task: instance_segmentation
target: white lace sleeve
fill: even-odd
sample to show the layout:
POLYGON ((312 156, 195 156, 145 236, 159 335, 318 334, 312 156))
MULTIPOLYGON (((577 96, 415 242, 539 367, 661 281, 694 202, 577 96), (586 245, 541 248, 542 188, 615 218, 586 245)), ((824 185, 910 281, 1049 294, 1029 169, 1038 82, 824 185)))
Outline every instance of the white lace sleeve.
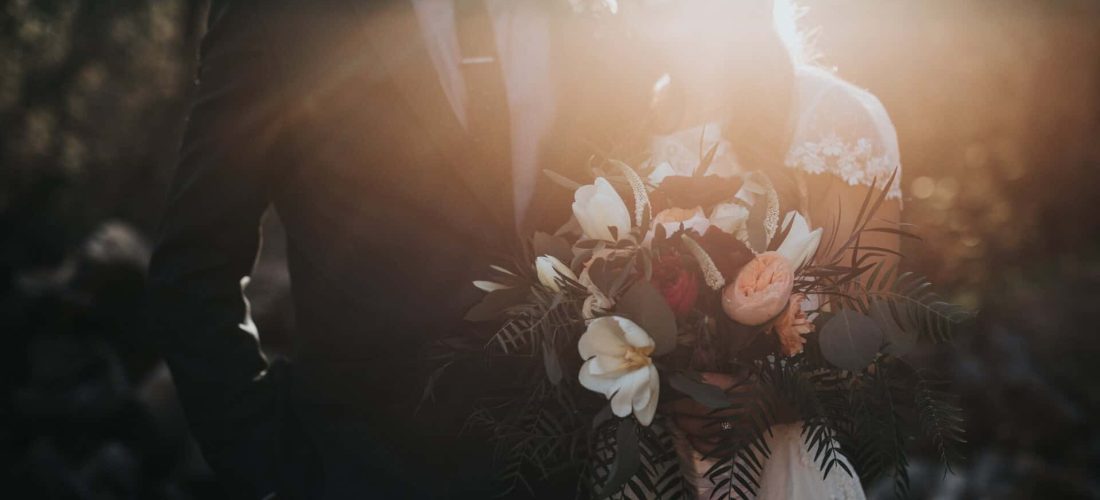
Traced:
POLYGON ((879 188, 885 188, 885 184, 896 168, 899 172, 887 193, 889 199, 901 199, 901 168, 896 131, 880 101, 872 94, 851 84, 824 70, 815 68, 799 68, 799 96, 798 115, 792 147, 786 159, 787 166, 813 174, 831 173, 852 185, 860 184, 870 186, 874 181, 879 188))

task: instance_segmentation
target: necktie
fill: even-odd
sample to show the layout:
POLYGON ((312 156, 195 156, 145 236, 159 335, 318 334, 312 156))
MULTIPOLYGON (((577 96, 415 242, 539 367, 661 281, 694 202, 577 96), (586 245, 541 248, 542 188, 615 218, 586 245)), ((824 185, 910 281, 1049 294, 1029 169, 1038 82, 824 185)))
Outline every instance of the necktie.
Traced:
POLYGON ((514 226, 513 189, 512 185, 510 149, 510 124, 506 93, 492 23, 483 0, 455 0, 456 26, 461 58, 461 67, 466 89, 466 125, 475 152, 473 163, 479 163, 468 167, 478 169, 482 183, 479 187, 492 193, 497 206, 492 207, 509 227, 514 226))

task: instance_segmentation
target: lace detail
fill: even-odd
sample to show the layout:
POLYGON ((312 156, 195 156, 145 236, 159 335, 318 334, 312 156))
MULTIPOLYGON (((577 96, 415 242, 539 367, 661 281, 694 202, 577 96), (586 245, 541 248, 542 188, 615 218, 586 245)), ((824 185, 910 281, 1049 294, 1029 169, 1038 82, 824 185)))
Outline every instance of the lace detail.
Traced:
MULTIPOLYGON (((896 132, 881 102, 871 94, 820 68, 804 66, 797 70, 798 89, 793 140, 785 159, 786 166, 812 174, 827 174, 836 176, 850 185, 872 185, 887 190, 887 199, 902 198, 900 164, 896 132), (896 169, 898 173, 892 185, 886 186, 886 182, 896 169)), ((718 122, 703 125, 651 138, 649 180, 656 184, 669 175, 692 175, 704 153, 717 146, 714 160, 706 173, 710 175, 735 176, 744 172, 731 146, 722 136, 723 125, 718 122)))
MULTIPOLYGON (((871 185, 873 181, 878 189, 884 189, 887 180, 900 165, 897 161, 886 154, 874 155, 871 141, 866 138, 859 138, 853 143, 846 141, 835 133, 830 133, 819 141, 796 144, 787 156, 786 165, 813 174, 829 173, 838 177, 850 185, 871 185)), ((887 199, 901 199, 900 174, 890 186, 887 199)))
POLYGON ((791 148, 785 161, 787 166, 813 174, 830 174, 838 177, 850 185, 874 185, 880 189, 888 189, 887 198, 901 199, 900 157, 895 129, 880 101, 873 95, 820 68, 804 66, 798 69, 798 104, 795 132, 791 148), (886 182, 896 169, 899 174, 888 188, 886 182))

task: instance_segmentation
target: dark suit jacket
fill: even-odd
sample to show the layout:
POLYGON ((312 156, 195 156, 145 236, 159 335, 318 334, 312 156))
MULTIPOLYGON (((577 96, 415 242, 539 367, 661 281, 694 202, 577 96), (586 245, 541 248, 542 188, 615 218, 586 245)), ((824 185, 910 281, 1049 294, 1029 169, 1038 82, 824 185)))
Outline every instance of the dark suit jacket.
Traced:
MULTIPOLYGON (((498 193, 488 192, 478 183, 481 165, 447 103, 408 1, 241 0, 216 2, 202 47, 197 91, 149 274, 154 334, 172 371, 192 429, 209 463, 238 498, 259 497, 276 490, 281 498, 360 498, 485 497, 488 484, 489 444, 454 436, 470 401, 459 389, 467 382, 455 375, 439 403, 413 415, 424 381, 423 346, 431 339, 468 330, 461 316, 482 295, 470 282, 484 276, 494 251, 507 250, 517 239, 494 203, 498 193), (260 242, 259 220, 272 205, 286 227, 289 267, 297 322, 291 363, 267 364, 256 338, 241 327, 246 311, 239 280, 249 274, 260 242)), ((567 216, 569 193, 554 203, 558 224, 567 216)), ((549 156, 571 150, 558 141, 549 156)), ((581 76, 563 71, 568 80, 581 76)))

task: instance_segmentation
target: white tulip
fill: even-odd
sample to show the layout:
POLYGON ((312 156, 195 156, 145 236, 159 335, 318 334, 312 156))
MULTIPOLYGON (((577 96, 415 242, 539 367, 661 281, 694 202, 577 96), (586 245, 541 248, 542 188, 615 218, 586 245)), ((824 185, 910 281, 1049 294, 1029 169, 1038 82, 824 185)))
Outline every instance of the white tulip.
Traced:
POLYGON ((655 347, 653 339, 640 327, 628 319, 616 316, 605 316, 591 321, 578 343, 579 354, 585 361, 580 370, 579 381, 585 388, 602 394, 610 400, 612 412, 619 417, 625 417, 633 413, 640 423, 648 426, 652 421, 656 410, 659 394, 659 383, 658 372, 650 357, 655 347))
POLYGON ((819 244, 823 230, 819 228, 811 231, 807 222, 802 215, 792 210, 785 215, 781 228, 791 227, 784 240, 776 251, 788 259, 793 269, 797 269, 806 264, 816 251, 819 244))
POLYGON ((722 203, 715 206, 711 213, 709 220, 710 224, 729 234, 734 235, 746 230, 746 225, 749 214, 749 209, 739 203, 722 203))
POLYGON ((540 282, 545 286, 559 293, 560 291, 559 279, 567 278, 573 281, 579 280, 576 275, 569 267, 553 256, 545 255, 537 258, 535 264, 537 276, 540 282))
POLYGON ((594 184, 580 187, 575 193, 575 200, 572 206, 573 212, 584 234, 588 238, 613 242, 626 237, 631 230, 631 216, 627 207, 620 196, 606 179, 601 177, 596 179, 594 184), (617 237, 613 237, 609 227, 616 227, 617 237))

